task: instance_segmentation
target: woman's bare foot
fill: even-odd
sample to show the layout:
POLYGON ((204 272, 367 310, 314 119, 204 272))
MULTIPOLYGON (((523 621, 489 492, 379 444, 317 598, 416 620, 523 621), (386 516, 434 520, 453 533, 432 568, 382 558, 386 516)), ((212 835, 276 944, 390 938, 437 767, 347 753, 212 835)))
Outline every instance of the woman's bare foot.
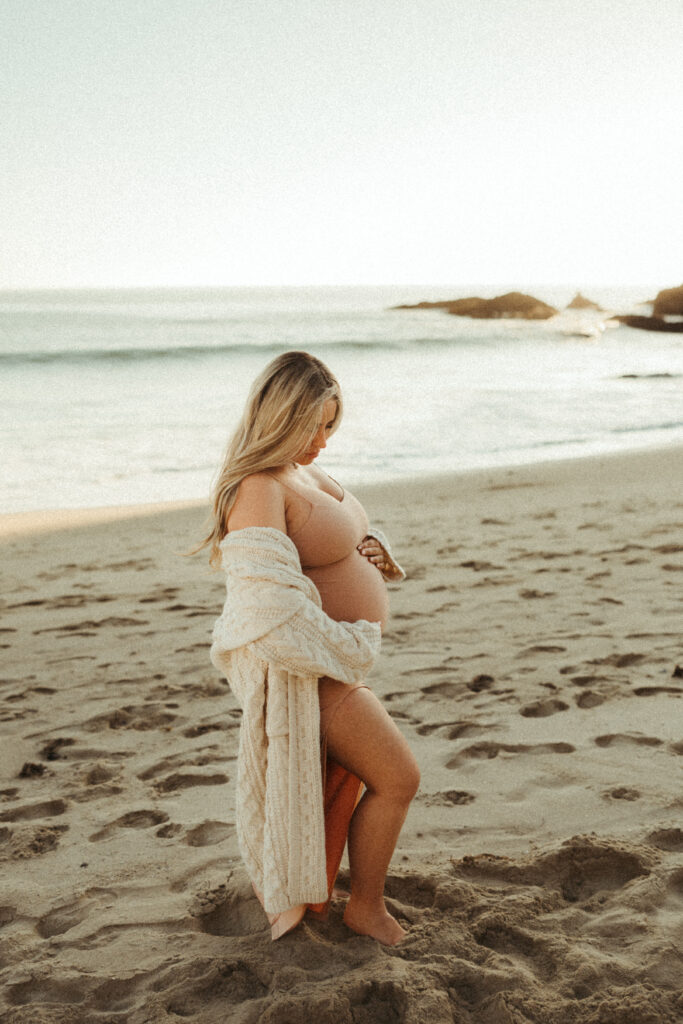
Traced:
POLYGON ((376 939, 386 945, 396 945, 406 936, 406 932, 391 914, 382 906, 378 908, 370 908, 354 906, 351 900, 346 908, 343 918, 345 925, 358 934, 367 935, 376 939))

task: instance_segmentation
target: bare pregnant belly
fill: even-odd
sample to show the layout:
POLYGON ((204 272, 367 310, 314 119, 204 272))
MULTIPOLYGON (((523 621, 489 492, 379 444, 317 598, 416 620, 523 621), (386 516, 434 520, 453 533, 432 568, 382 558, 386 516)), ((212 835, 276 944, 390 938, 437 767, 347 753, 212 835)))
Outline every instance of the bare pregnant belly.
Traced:
POLYGON ((352 622, 361 619, 379 623, 384 631, 388 617, 389 607, 386 586, 378 569, 355 549, 347 557, 329 565, 305 569, 304 573, 316 585, 321 597, 322 607, 326 614, 338 621, 352 622))

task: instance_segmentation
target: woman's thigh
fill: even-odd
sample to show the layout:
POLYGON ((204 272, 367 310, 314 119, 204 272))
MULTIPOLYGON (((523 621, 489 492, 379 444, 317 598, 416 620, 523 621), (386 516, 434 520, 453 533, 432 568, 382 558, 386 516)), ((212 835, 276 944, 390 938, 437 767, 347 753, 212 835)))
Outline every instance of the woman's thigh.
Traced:
POLYGON ((366 688, 357 688, 345 698, 327 725, 327 752, 330 757, 361 779, 369 790, 392 793, 412 799, 419 783, 419 769, 407 742, 374 693, 366 688))
POLYGON ((318 693, 321 712, 332 705, 349 693, 358 685, 356 684, 350 684, 325 676, 318 679, 318 693))

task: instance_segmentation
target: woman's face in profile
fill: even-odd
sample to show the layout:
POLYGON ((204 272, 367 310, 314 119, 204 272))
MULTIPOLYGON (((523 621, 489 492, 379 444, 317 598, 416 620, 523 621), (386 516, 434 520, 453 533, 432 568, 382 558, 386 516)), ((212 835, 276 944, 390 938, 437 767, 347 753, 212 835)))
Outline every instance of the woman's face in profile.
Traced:
POLYGON ((335 399, 331 398, 324 403, 319 414, 316 430, 305 451, 295 458, 295 462, 300 465, 309 465, 314 462, 320 453, 326 446, 327 438, 332 428, 337 412, 337 403, 335 399))

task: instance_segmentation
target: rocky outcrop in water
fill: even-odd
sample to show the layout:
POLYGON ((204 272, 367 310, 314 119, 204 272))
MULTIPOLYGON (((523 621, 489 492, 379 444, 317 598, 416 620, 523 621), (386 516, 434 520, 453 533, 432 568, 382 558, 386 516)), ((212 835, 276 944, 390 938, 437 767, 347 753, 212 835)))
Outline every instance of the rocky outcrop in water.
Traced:
POLYGON ((557 314, 558 310, 535 297, 518 292, 511 292, 491 299, 472 297, 442 301, 400 305, 392 308, 397 309, 442 309, 451 315, 464 316, 481 319, 513 318, 535 320, 545 320, 557 314))
POLYGON ((683 284, 682 286, 662 290, 658 293, 653 303, 653 314, 656 316, 664 316, 668 315, 683 316, 683 284))
POLYGON ((677 321, 668 321, 659 316, 617 315, 612 318, 625 325, 633 328, 654 331, 677 333, 683 333, 683 320, 677 321))
POLYGON ((588 309, 600 312, 604 312, 603 308, 600 305, 585 297, 578 291, 571 302, 567 305, 566 309, 579 310, 584 310, 588 309))

